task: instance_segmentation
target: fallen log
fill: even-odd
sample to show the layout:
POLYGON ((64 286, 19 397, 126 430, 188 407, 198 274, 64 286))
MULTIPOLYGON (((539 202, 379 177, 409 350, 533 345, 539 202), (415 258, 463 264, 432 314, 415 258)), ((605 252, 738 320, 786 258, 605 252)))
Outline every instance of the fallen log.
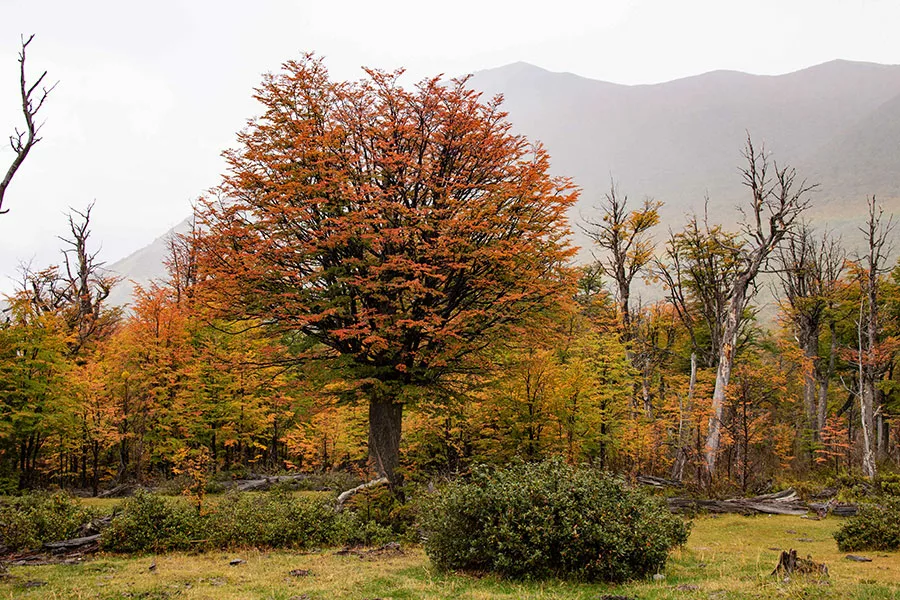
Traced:
POLYGON ((735 498, 723 500, 684 498, 668 498, 667 502, 670 510, 675 513, 704 511, 706 512, 750 515, 755 514, 770 514, 800 516, 805 515, 809 510, 799 498, 794 490, 790 488, 781 492, 748 498, 735 498))
POLYGON ((660 477, 643 475, 638 475, 636 478, 636 482, 642 485, 644 485, 661 488, 668 487, 683 487, 682 482, 670 479, 660 477))
POLYGON ((349 490, 344 491, 337 497, 335 507, 335 512, 341 512, 343 508, 344 503, 354 495, 369 488, 388 484, 389 480, 385 477, 381 477, 371 481, 364 483, 349 490))
POLYGON ((65 553, 74 550, 82 551, 99 545, 100 534, 93 535, 65 540, 44 543, 43 547, 53 553, 65 553))
POLYGON ((237 480, 226 485, 226 487, 232 487, 238 491, 263 491, 269 489, 273 484, 284 483, 290 483, 305 479, 309 476, 305 474, 297 474, 299 475, 275 476, 265 476, 253 479, 237 480))

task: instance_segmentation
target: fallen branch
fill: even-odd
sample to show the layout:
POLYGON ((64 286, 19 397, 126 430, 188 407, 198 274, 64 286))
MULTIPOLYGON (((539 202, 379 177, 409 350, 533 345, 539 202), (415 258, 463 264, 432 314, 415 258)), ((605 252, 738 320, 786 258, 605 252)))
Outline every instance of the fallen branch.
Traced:
POLYGON ((336 501, 335 508, 335 512, 341 512, 343 508, 344 503, 357 493, 375 487, 388 484, 389 480, 385 477, 380 477, 380 478, 364 483, 349 490, 345 491, 338 496, 336 501))

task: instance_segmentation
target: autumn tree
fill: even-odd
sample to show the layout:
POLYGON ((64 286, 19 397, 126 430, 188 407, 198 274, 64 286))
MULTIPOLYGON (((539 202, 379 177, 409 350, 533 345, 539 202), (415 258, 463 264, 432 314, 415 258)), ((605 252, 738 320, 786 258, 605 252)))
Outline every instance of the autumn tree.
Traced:
POLYGON ((709 476, 714 474, 719 450, 726 393, 732 370, 742 319, 758 275, 782 240, 795 229, 796 221, 808 204, 807 194, 814 188, 803 181, 796 181, 796 169, 771 163, 764 150, 757 150, 748 136, 744 152, 746 164, 741 170, 744 185, 750 190, 750 204, 743 212, 743 246, 737 253, 738 263, 728 289, 727 308, 718 349, 716 382, 712 400, 712 411, 706 443, 706 464, 709 476))
MULTIPOLYGON (((695 396, 699 369, 712 369, 716 367, 728 311, 728 301, 731 287, 740 267, 744 244, 737 233, 727 231, 720 225, 710 224, 708 214, 705 210, 703 217, 692 215, 681 231, 671 233, 662 255, 654 261, 653 272, 663 283, 667 299, 689 340, 690 374, 687 389, 681 396, 677 448, 671 476, 680 482, 689 456, 696 452, 696 440, 700 433, 700 423, 695 418, 695 396)), ((749 297, 745 301, 737 344, 739 348, 747 336, 749 297)))
POLYGON ((400 72, 366 71, 367 77, 357 82, 332 82, 321 60, 309 55, 285 64, 282 73, 266 76, 256 95, 264 110, 239 136, 240 148, 226 153, 230 169, 215 199, 206 200, 201 222, 208 232, 201 239, 200 265, 222 315, 256 320, 275 332, 308 344, 298 360, 313 356, 332 362, 355 387, 347 394, 368 402, 369 454, 377 473, 396 483, 403 405, 421 390, 447 383, 453 376, 478 370, 480 353, 507 330, 570 289, 572 279, 566 212, 577 196, 569 181, 549 176, 549 157, 543 149, 512 133, 498 98, 484 102, 462 79, 444 83, 438 78, 421 81, 412 91, 399 86, 400 72))
POLYGON ((20 65, 20 78, 19 87, 25 126, 24 130, 15 129, 13 134, 9 138, 10 145, 15 155, 0 184, 0 214, 6 213, 10 209, 2 209, 6 191, 16 173, 35 144, 42 140, 38 135, 42 124, 36 122, 37 116, 44 103, 56 84, 48 87, 42 85, 47 74, 45 70, 34 83, 27 82, 25 65, 27 47, 32 41, 35 35, 31 35, 26 40, 23 36, 18 61, 20 65))

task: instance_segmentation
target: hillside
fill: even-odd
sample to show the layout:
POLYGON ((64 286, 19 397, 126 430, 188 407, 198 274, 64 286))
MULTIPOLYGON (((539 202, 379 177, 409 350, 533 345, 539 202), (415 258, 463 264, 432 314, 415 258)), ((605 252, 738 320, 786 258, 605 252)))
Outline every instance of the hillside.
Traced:
MULTIPOLYGON (((576 223, 589 214, 614 177, 624 193, 637 200, 649 195, 664 202, 662 231, 679 228, 687 212, 701 210, 708 195, 711 218, 732 224, 738 216, 734 208, 746 198, 740 184, 741 149, 747 132, 774 154, 775 160, 796 166, 801 177, 820 184, 808 216, 813 222, 840 231, 851 246, 858 239, 856 230, 866 195, 876 194, 892 212, 900 209, 900 66, 834 61, 784 75, 761 76, 731 71, 718 71, 659 84, 628 86, 593 80, 567 73, 554 73, 523 62, 475 73, 469 84, 488 95, 503 94, 509 117, 517 131, 543 143, 551 153, 555 173, 572 177, 584 192, 571 217, 576 223)), ((160 275, 166 242, 163 237, 111 267, 129 279, 143 283, 160 275)), ((583 234, 576 230, 576 242, 587 247, 583 234)), ((590 257, 585 247, 581 259, 590 257)))

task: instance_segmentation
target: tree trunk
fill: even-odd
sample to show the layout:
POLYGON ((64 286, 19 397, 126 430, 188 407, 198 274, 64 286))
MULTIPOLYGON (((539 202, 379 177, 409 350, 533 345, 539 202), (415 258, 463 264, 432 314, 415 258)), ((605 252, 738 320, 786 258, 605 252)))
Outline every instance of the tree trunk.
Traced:
POLYGON ((681 482, 683 478, 684 467, 686 462, 691 442, 691 421, 693 406, 693 398, 697 375, 697 356, 696 352, 691 352, 691 370, 689 383, 689 387, 686 404, 680 407, 679 436, 679 445, 671 473, 671 478, 676 481, 681 482))
POLYGON ((818 357, 818 335, 811 331, 805 331, 802 335, 801 343, 803 347, 804 355, 809 364, 804 370, 803 395, 807 418, 807 425, 811 432, 811 438, 813 442, 818 442, 820 435, 820 430, 818 426, 817 400, 816 393, 816 364, 818 357))
POLYGON ((866 364, 866 348, 863 341, 863 303, 861 299, 860 308, 860 320, 858 330, 858 364, 859 386, 860 416, 860 423, 862 431, 863 445, 862 459, 863 473, 868 479, 874 479, 876 472, 875 460, 873 448, 875 383, 872 373, 871 365, 866 364))
POLYGON ((369 404, 369 435, 368 439, 370 460, 380 477, 385 477, 389 480, 392 487, 396 487, 401 481, 395 471, 399 465, 399 447, 401 435, 403 404, 389 400, 371 400, 369 404))
POLYGON ((712 414, 709 421, 709 430, 705 448, 707 473, 710 478, 715 474, 716 461, 720 446, 722 421, 726 397, 727 386, 729 384, 740 327, 740 322, 746 300, 746 285, 736 281, 725 324, 718 362, 714 392, 712 402, 712 414))

